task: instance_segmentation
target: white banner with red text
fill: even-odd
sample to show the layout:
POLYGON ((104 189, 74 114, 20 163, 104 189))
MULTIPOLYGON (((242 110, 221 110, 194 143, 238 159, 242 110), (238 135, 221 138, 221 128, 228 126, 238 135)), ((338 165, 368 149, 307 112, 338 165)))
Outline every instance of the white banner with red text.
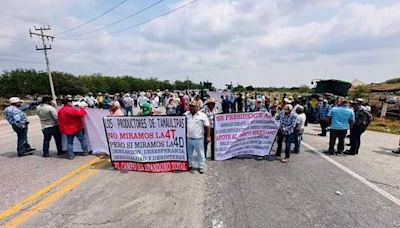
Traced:
POLYGON ((136 116, 132 117, 103 117, 104 124, 111 160, 114 167, 123 170, 157 172, 182 171, 188 170, 186 139, 186 118, 183 116, 136 116))
POLYGON ((279 125, 273 117, 267 112, 254 112, 252 113, 243 113, 221 114, 215 115, 215 125, 214 129, 215 133, 215 160, 225 160, 242 155, 247 155, 264 156, 269 155, 279 128, 279 125))

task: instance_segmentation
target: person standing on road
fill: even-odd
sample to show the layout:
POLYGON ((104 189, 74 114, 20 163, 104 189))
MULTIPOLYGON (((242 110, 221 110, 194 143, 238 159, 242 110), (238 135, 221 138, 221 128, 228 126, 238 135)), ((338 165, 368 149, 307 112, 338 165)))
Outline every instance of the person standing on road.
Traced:
POLYGON ((300 151, 301 142, 303 137, 304 130, 306 121, 306 116, 304 112, 304 107, 302 106, 298 106, 296 110, 297 116, 296 126, 293 133, 294 140, 295 144, 294 153, 299 153, 300 151))
POLYGON ((365 131, 372 120, 372 116, 367 110, 362 107, 362 103, 361 102, 357 102, 353 104, 353 106, 355 114, 355 120, 353 125, 351 126, 350 131, 350 142, 351 148, 344 153, 350 155, 354 155, 358 154, 361 142, 361 136, 365 131))
POLYGON ((84 98, 86 103, 87 103, 89 108, 95 108, 96 100, 91 92, 89 92, 87 96, 84 98))
POLYGON ((110 104, 112 100, 111 99, 108 93, 106 93, 103 100, 103 109, 109 109, 110 104))
POLYGON ((12 97, 9 99, 10 105, 4 110, 4 114, 7 120, 17 135, 17 149, 18 157, 24 156, 32 154, 32 151, 36 150, 29 145, 27 137, 29 123, 27 118, 27 114, 24 111, 28 108, 21 108, 22 104, 22 100, 17 97, 12 97))
POLYGON ((172 98, 171 97, 168 101, 168 103, 165 108, 166 110, 166 115, 170 116, 174 116, 177 115, 177 105, 175 104, 175 100, 172 98))
POLYGON ((112 101, 110 107, 109 112, 110 110, 110 116, 125 116, 124 112, 122 111, 120 103, 117 101, 112 101))
POLYGON ((48 96, 43 97, 40 105, 36 109, 37 114, 40 120, 44 137, 43 142, 43 157, 50 157, 49 151, 50 141, 53 136, 56 144, 57 151, 57 155, 63 154, 62 147, 61 139, 61 135, 58 124, 58 119, 56 107, 52 106, 52 98, 48 96))
POLYGON ((327 115, 331 124, 330 134, 329 147, 328 153, 332 155, 334 154, 334 146, 338 137, 338 144, 337 148, 338 148, 337 154, 341 154, 344 150, 344 141, 348 130, 350 125, 354 123, 355 119, 354 112, 348 106, 348 102, 344 98, 340 98, 339 106, 334 107, 327 115))
MULTIPOLYGON (((210 125, 210 134, 211 140, 210 144, 211 148, 211 157, 213 160, 215 156, 214 145, 214 119, 215 115, 219 113, 218 109, 216 106, 216 100, 213 98, 209 98, 201 111, 207 115, 210 125)), ((209 143, 207 140, 207 132, 205 132, 204 139, 205 157, 207 157, 207 148, 209 143)))
POLYGON ((328 123, 328 119, 327 121, 328 116, 327 116, 330 111, 331 111, 331 107, 326 99, 325 99, 317 106, 316 111, 316 116, 317 120, 320 124, 321 130, 321 134, 318 135, 321 136, 326 136, 328 123))
POLYGON ((131 116, 135 115, 133 113, 134 100, 130 95, 128 92, 123 99, 124 107, 125 111, 125 115, 127 116, 131 116))
POLYGON ((236 100, 237 102, 237 109, 239 113, 243 112, 243 98, 241 93, 240 92, 236 100))
POLYGON ((285 138, 285 158, 281 160, 281 162, 286 163, 288 162, 290 157, 291 137, 297 122, 297 114, 291 112, 293 108, 290 104, 286 104, 283 109, 283 110, 278 118, 280 123, 280 127, 278 131, 278 137, 277 141, 278 145, 276 156, 278 159, 281 155, 283 141, 285 138))
POLYGON ((144 103, 141 107, 140 115, 144 116, 148 116, 153 115, 153 111, 152 102, 150 99, 145 102, 144 103))
POLYGON ((99 92, 96 98, 96 101, 97 107, 101 109, 102 107, 103 109, 103 102, 104 98, 101 92, 99 92))
POLYGON ((62 101, 63 107, 59 110, 58 114, 60 131, 63 134, 67 136, 67 155, 70 160, 74 159, 73 144, 74 138, 77 137, 81 144, 82 151, 84 156, 88 154, 88 149, 86 141, 84 134, 84 128, 82 118, 87 114, 83 105, 79 109, 75 109, 72 105, 72 100, 67 98, 62 101))
POLYGON ((191 102, 189 106, 189 111, 184 114, 187 118, 187 140, 188 156, 189 168, 192 173, 194 170, 193 157, 193 153, 195 149, 198 156, 198 170, 202 175, 205 171, 204 135, 206 134, 206 142, 209 143, 211 142, 210 128, 210 124, 207 115, 200 111, 199 111, 197 102, 191 102))
POLYGON ((229 113, 230 111, 229 112, 230 108, 230 104, 227 96, 225 98, 222 94, 221 96, 222 108, 222 112, 225 113, 229 113))

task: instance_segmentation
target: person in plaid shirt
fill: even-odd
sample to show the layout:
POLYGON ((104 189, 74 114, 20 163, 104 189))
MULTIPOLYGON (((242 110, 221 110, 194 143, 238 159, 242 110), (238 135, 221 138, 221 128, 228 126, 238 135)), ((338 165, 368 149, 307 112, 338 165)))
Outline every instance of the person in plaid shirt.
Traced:
POLYGON ((288 162, 290 157, 291 137, 297 122, 297 114, 291 112, 293 108, 292 105, 288 104, 286 105, 285 105, 278 119, 280 124, 280 127, 278 133, 278 138, 277 140, 278 146, 276 154, 276 158, 280 158, 282 147, 283 139, 285 139, 285 158, 281 160, 281 162, 286 163, 288 162))
POLYGON ((29 155, 31 155, 35 149, 30 146, 28 142, 27 136, 28 132, 28 123, 27 115, 24 111, 28 108, 22 108, 22 101, 17 97, 12 97, 9 99, 10 105, 4 110, 4 114, 7 120, 17 135, 17 149, 18 157, 29 155))
MULTIPOLYGON (((211 158, 214 159, 214 118, 215 114, 219 113, 218 109, 215 104, 216 104, 216 100, 213 98, 209 98, 205 103, 201 111, 206 114, 209 120, 210 124, 211 132, 210 131, 211 139, 211 158)), ((204 149, 205 157, 207 157, 207 149, 208 143, 206 139, 207 139, 205 134, 204 141, 204 145, 205 151, 204 149)))
POLYGON ((317 119, 320 124, 322 133, 318 135, 322 136, 326 136, 327 131, 326 129, 328 125, 327 116, 331 109, 331 107, 326 99, 324 99, 317 107, 317 119))

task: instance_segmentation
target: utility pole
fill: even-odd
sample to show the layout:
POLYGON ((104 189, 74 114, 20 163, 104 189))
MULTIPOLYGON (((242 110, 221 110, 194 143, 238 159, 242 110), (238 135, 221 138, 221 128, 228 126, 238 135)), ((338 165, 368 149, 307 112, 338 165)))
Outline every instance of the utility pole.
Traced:
POLYGON ((43 50, 44 52, 47 69, 50 85, 52 97, 55 102, 57 98, 58 97, 56 97, 54 88, 53 81, 49 65, 49 62, 47 54, 47 50, 53 49, 51 47, 51 45, 47 46, 45 40, 53 42, 52 41, 56 37, 45 34, 44 31, 48 31, 51 30, 49 25, 45 26, 40 26, 40 28, 36 28, 36 26, 34 26, 35 31, 40 31, 40 33, 35 32, 31 32, 31 29, 29 29, 29 33, 31 38, 32 38, 32 35, 38 36, 42 41, 42 48, 38 48, 37 44, 36 46, 36 50, 39 51, 43 50))

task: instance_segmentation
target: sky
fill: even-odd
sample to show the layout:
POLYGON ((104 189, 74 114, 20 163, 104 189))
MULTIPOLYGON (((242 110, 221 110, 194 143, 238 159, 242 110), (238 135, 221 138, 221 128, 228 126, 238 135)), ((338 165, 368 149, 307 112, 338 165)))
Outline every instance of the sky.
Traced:
POLYGON ((350 81, 357 79, 367 83, 382 81, 400 76, 400 1, 380 0, 351 1, 341 0, 198 0, 165 16, 157 17, 188 3, 193 0, 56 0, 2 0, 0 11, 0 71, 22 68, 46 70, 43 52, 35 50, 35 45, 41 46, 41 40, 37 37, 29 38, 29 29, 43 25, 50 25, 51 29, 45 33, 55 36, 49 55, 51 70, 68 72, 78 75, 98 73, 116 76, 128 75, 145 78, 155 77, 161 80, 176 80, 209 81, 219 88, 229 83, 265 87, 273 86, 286 87, 305 85, 311 86, 311 81, 315 79, 336 79, 350 81), (146 8, 148 9, 114 25, 106 26, 146 8), (87 22, 119 4, 119 6, 92 22, 87 22), (133 27, 121 32, 116 32, 128 27, 133 27), (81 25, 81 27, 67 31, 81 25))

